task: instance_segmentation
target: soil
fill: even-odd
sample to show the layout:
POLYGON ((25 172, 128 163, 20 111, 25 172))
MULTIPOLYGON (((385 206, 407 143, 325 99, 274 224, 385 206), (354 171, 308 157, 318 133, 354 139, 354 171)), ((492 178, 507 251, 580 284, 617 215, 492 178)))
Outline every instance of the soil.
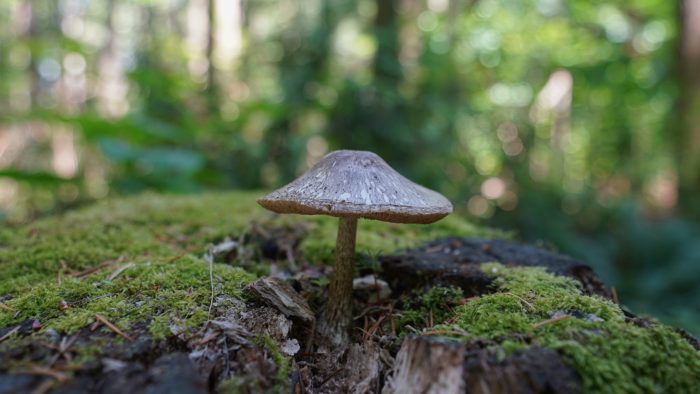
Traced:
MULTIPOLYGON (((275 276, 285 279, 261 279, 249 287, 246 300, 216 299, 211 316, 217 317, 193 333, 172 326, 173 337, 162 343, 149 338, 147 321, 127 332, 133 341, 124 340, 106 327, 86 327, 69 338, 48 330, 46 335, 32 335, 34 321, 25 321, 17 331, 24 339, 15 346, 0 351, 0 393, 156 393, 267 392, 320 393, 389 391, 387 378, 402 343, 393 317, 408 303, 402 301, 435 286, 458 286, 467 298, 491 292, 491 279, 481 271, 479 263, 497 261, 507 266, 545 266, 550 272, 571 277, 579 281, 586 293, 609 297, 608 290, 588 266, 568 257, 511 241, 449 238, 434 241, 420 248, 378 258, 380 270, 360 269, 360 275, 371 274, 388 284, 392 291, 390 297, 355 299, 355 327, 352 331, 352 346, 342 351, 333 351, 314 335, 315 322, 308 315, 309 310, 318 311, 325 298, 319 279, 328 276, 328 268, 311 265, 295 252, 304 229, 294 229, 286 233, 278 229, 260 230, 240 242, 257 243, 262 258, 267 258, 275 276), (285 356, 293 356, 290 365, 286 365, 285 356), (88 352, 92 357, 75 357, 88 352)), ((580 376, 564 364, 557 352, 537 347, 508 356, 494 352, 494 343, 485 339, 444 345, 436 339, 423 337, 422 341, 431 346, 448 346, 447 352, 455 357, 454 367, 462 373, 461 387, 472 387, 474 392, 566 393, 578 391, 580 376)), ((234 247, 225 251, 223 259, 235 264, 240 258, 234 247)), ((15 327, 0 328, 1 338, 15 327)))

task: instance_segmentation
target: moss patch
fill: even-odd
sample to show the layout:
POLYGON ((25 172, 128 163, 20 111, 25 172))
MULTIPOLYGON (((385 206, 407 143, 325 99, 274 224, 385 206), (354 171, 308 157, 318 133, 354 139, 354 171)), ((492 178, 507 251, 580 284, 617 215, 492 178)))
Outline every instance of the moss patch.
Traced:
MULTIPOLYGON (((169 336, 171 323, 185 329, 199 326, 206 318, 211 293, 208 266, 202 257, 208 245, 229 236, 236 238, 250 230, 253 223, 265 226, 309 225, 309 233, 300 246, 301 252, 308 261, 330 261, 335 241, 337 219, 319 216, 275 215, 258 206, 256 200, 263 192, 232 192, 185 196, 166 196, 149 194, 105 201, 90 207, 34 222, 22 227, 0 232, 0 299, 13 310, 0 309, 0 328, 16 324, 28 318, 40 320, 44 326, 69 334, 94 321, 95 314, 99 313, 127 331, 134 322, 151 321, 150 332, 157 340, 169 336), (103 267, 95 273, 79 278, 70 276, 97 267, 103 267), (68 309, 59 310, 59 302, 67 301, 68 309), (125 270, 110 280, 119 269, 125 270)), ((398 225, 365 220, 360 221, 357 251, 367 253, 386 253, 400 248, 416 246, 423 241, 447 235, 467 236, 486 235, 493 232, 480 230, 455 215, 433 225, 398 225)), ((241 288, 254 279, 254 275, 229 265, 216 263, 214 267, 215 293, 238 297, 241 288)))
POLYGON ((453 318, 457 326, 474 336, 499 341, 507 351, 517 351, 529 346, 539 345, 559 351, 573 368, 582 376, 585 392, 630 393, 663 392, 694 392, 700 379, 700 354, 671 328, 652 320, 639 325, 627 320, 617 305, 600 297, 583 295, 575 280, 553 275, 538 267, 520 267, 508 268, 496 263, 482 264, 483 270, 495 277, 495 293, 484 295, 457 308, 453 318), (556 315, 568 317, 559 320, 556 315))

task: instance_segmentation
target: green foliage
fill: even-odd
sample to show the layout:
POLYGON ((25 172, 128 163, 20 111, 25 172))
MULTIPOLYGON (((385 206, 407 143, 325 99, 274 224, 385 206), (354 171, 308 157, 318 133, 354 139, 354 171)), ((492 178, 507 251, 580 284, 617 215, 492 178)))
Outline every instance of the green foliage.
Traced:
POLYGON ((494 263, 483 265, 483 270, 495 277, 495 293, 485 295, 458 308, 456 312, 456 324, 473 336, 503 341, 507 351, 518 351, 528 346, 538 345, 554 349, 564 355, 565 359, 580 375, 586 392, 633 393, 652 392, 693 392, 700 377, 700 355, 690 344, 671 328, 652 320, 637 324, 633 321, 627 321, 618 306, 600 297, 583 295, 574 280, 549 274, 542 268, 510 268, 494 263), (556 311, 573 315, 563 320, 546 322, 556 311), (523 334, 529 342, 522 342, 523 334))

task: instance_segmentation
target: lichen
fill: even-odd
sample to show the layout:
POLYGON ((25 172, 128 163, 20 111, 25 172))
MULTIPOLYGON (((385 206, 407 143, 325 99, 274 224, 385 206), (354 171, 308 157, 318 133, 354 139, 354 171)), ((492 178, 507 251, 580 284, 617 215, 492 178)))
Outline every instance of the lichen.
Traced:
POLYGON ((560 351, 565 360, 580 374, 585 392, 628 393, 667 392, 694 392, 700 379, 700 354, 671 328, 647 318, 641 325, 626 319, 620 307, 607 299, 583 294, 575 280, 550 274, 540 267, 516 267, 508 268, 496 263, 482 264, 483 270, 495 277, 494 292, 475 299, 456 309, 453 318, 457 327, 468 332, 466 336, 484 338, 499 341, 507 353, 538 345, 560 351), (557 313, 567 318, 551 319, 557 313))

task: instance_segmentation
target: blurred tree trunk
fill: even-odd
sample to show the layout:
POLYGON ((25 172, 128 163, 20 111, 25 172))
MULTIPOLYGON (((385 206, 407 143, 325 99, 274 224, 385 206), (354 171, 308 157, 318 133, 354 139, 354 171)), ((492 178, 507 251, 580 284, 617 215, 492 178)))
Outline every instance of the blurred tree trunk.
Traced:
POLYGON ((214 65, 214 46, 216 30, 216 0, 208 0, 207 5, 208 29, 206 48, 206 55, 208 63, 207 72, 207 87, 206 91, 207 105, 208 112, 210 117, 217 117, 219 114, 219 99, 216 81, 216 73, 214 65))
POLYGON ((376 0, 377 12, 374 24, 375 35, 377 43, 377 50, 374 59, 373 68, 375 81, 396 84, 402 79, 402 69, 399 60, 399 54, 398 17, 394 9, 394 1, 380 0, 376 0))
MULTIPOLYGON (((693 208, 693 202, 699 199, 693 195, 700 187, 700 0, 681 0, 679 12, 680 24, 680 34, 678 56, 678 73, 680 92, 678 107, 679 126, 677 138, 676 137, 679 168, 679 183, 681 208, 693 208)), ((698 211, 698 207, 693 209, 698 211)))

